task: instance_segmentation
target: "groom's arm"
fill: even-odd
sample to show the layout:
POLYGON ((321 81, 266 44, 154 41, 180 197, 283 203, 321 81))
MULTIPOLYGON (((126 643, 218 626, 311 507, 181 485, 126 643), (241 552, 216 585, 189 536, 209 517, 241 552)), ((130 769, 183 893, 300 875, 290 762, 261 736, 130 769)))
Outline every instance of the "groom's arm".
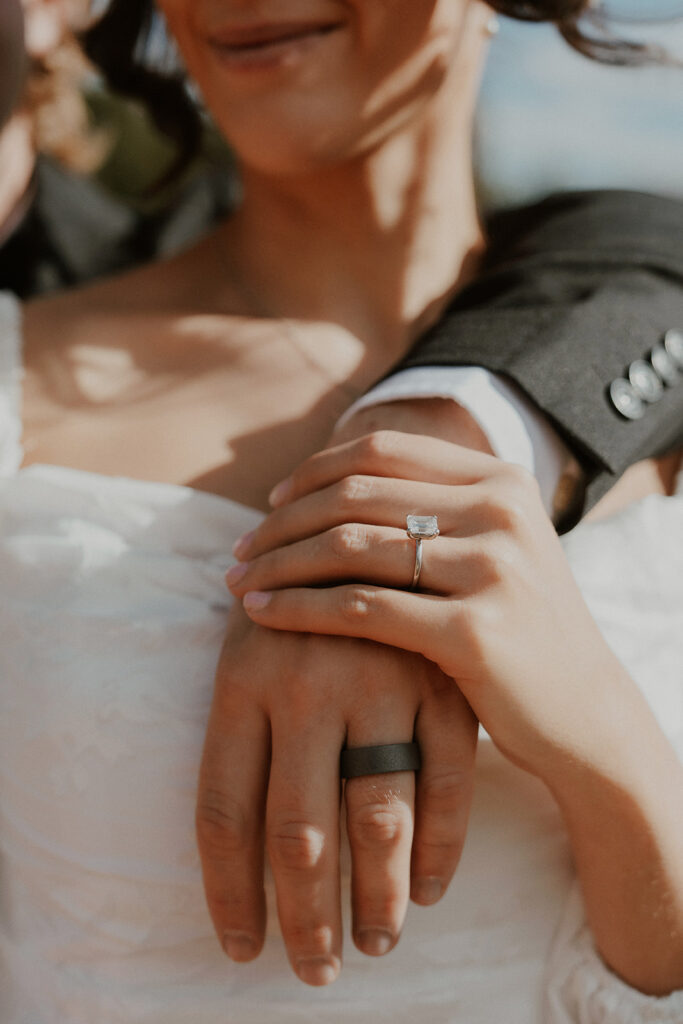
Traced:
POLYGON ((580 499, 574 511, 593 506, 632 462, 670 450, 683 444, 683 336, 675 333, 683 324, 683 203, 634 192, 574 193, 555 197, 533 207, 499 216, 492 224, 490 253, 479 279, 460 294, 441 321, 416 345, 397 370, 403 376, 387 379, 365 402, 415 398, 453 397, 460 407, 460 420, 472 420, 493 450, 512 461, 521 461, 545 478, 545 486, 557 489, 556 504, 567 506, 570 479, 585 484, 573 489, 580 499), (652 401, 639 397, 637 388, 652 388, 652 401), (442 373, 426 367, 451 367, 442 373), (475 373, 462 367, 484 367, 475 373))

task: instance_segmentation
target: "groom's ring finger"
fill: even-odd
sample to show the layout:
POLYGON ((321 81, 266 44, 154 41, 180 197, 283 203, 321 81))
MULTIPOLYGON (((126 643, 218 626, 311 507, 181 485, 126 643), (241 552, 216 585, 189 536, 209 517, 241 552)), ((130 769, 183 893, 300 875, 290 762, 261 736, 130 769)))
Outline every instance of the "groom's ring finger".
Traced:
MULTIPOLYGON (((346 780, 344 792, 348 833, 352 859, 352 887, 353 933, 355 945, 368 955, 382 955, 394 947, 401 931, 410 895, 410 872, 416 771, 409 769, 359 775, 346 780)), ((357 705, 355 717, 348 725, 346 743, 349 750, 412 742, 416 708, 387 692, 374 693, 364 706, 357 705)))
MULTIPOLYGON (((410 537, 405 530, 352 523, 335 527, 311 538, 268 553, 248 563, 242 563, 230 570, 226 578, 229 586, 238 597, 250 590, 267 590, 361 579, 367 583, 397 588, 409 588, 413 586, 418 560, 418 542, 410 537)), ((456 594, 466 581, 472 566, 473 552, 476 542, 441 536, 421 541, 419 589, 444 594, 456 594)))

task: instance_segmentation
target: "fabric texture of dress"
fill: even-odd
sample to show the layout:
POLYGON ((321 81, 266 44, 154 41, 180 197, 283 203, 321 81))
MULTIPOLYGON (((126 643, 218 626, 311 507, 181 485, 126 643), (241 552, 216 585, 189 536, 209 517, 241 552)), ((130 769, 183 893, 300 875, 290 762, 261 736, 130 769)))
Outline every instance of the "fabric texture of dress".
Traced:
MULTIPOLYGON (((438 1024, 642 1024, 683 1022, 683 992, 660 1000, 639 995, 606 970, 593 948, 573 873, 569 845, 557 808, 542 783, 507 763, 485 736, 479 748, 476 793, 464 856, 450 892, 435 908, 412 907, 398 948, 382 960, 362 956, 347 940, 342 977, 327 989, 306 988, 291 972, 277 925, 272 882, 268 878, 269 933, 262 957, 250 965, 231 964, 219 949, 204 901, 193 823, 196 780, 216 664, 231 599, 223 581, 232 541, 259 521, 260 513, 225 499, 179 486, 108 477, 57 466, 20 467, 21 340, 18 305, 0 295, 0 1019, 4 1024, 281 1024, 375 1022, 438 1024)), ((582 524, 563 539, 570 562, 601 628, 648 698, 665 732, 683 757, 683 495, 681 476, 675 497, 649 497, 603 522, 582 524)), ((343 899, 349 904, 349 856, 343 847, 343 899)))

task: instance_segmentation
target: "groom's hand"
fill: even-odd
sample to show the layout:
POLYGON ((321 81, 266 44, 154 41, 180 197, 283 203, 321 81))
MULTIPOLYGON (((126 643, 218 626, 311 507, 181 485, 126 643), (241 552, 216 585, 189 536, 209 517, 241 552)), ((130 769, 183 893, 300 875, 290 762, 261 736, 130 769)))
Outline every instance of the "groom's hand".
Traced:
POLYGON ((402 433, 413 433, 436 437, 459 445, 490 454, 494 453, 484 432, 467 410, 450 399, 434 398, 416 399, 388 402, 362 409, 347 421, 341 429, 336 430, 331 443, 336 445, 365 436, 379 430, 390 430, 402 433))
POLYGON ((345 743, 351 747, 417 740, 422 752, 422 770, 355 778, 346 782, 344 798, 352 862, 353 938, 359 949, 373 956, 388 952, 399 938, 409 896, 423 904, 436 902, 447 886, 456 867, 464 841, 472 791, 477 724, 464 698, 436 667, 419 656, 365 641, 276 632, 253 625, 238 604, 233 610, 217 678, 202 763, 197 808, 197 829, 207 899, 216 932, 230 958, 248 962, 259 954, 265 935, 264 847, 274 876, 281 929, 293 969, 304 982, 318 986, 333 981, 340 971, 342 944, 339 852, 340 752, 345 743))

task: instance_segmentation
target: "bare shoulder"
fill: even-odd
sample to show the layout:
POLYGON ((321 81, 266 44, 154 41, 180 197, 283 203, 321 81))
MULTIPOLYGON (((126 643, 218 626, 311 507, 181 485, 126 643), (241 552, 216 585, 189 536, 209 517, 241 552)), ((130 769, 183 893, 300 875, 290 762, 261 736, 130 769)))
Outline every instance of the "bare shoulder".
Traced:
POLYGON ((169 314, 180 309, 189 302, 192 291, 192 275, 202 251, 198 245, 192 250, 169 259, 157 261, 81 287, 32 301, 25 305, 24 318, 26 345, 26 359, 29 364, 50 348, 61 348, 85 337, 94 341, 93 327, 105 327, 108 321, 117 322, 124 316, 143 316, 169 314))
MULTIPOLYGON (((147 379, 174 369, 174 365, 189 346, 177 328, 179 322, 194 315, 201 306, 203 298, 201 282, 216 279, 210 271, 208 240, 204 240, 183 253, 82 287, 30 302, 24 308, 25 409, 29 418, 38 406, 53 405, 68 407, 76 400, 109 397, 122 388, 127 390, 133 376, 138 378, 143 369, 147 379)), ((230 286, 226 281, 224 309, 228 315, 221 318, 224 340, 234 332, 241 318, 230 316, 230 286)))
POLYGON ((27 428, 36 419, 40 421, 54 414, 57 409, 73 405, 77 392, 83 397, 83 377, 80 371, 86 363, 107 369, 113 382, 117 365, 132 360, 131 338, 136 326, 152 308, 149 294, 158 287, 160 271, 156 266, 150 266, 90 285, 27 303, 23 314, 23 355, 25 371, 24 392, 24 417, 27 428))

